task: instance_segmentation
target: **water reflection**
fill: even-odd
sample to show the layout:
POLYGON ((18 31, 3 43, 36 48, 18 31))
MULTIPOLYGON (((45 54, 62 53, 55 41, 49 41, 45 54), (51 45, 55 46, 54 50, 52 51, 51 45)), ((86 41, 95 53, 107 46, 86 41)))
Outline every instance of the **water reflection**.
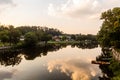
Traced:
MULTIPOLYGON (((24 56, 26 60, 32 60, 36 58, 37 57, 46 56, 48 52, 58 51, 58 50, 63 48, 65 46, 59 45, 48 45, 44 46, 40 46, 29 48, 23 49, 23 53, 22 53, 24 56)), ((65 48, 67 46, 66 44, 65 48)))
POLYGON ((85 48, 80 49, 78 48, 77 47, 78 45, 74 45, 77 46, 73 48, 70 47, 70 44, 68 47, 65 43, 64 45, 60 44, 54 44, 52 45, 47 45, 36 47, 28 48, 20 50, 11 50, 1 51, 0 54, 0 62, 2 66, 0 68, 1 69, 0 74, 0 80, 98 80, 98 78, 101 74, 100 70, 99 69, 96 65, 92 65, 91 63, 91 59, 95 58, 98 54, 99 52, 99 48, 91 49, 82 50, 85 48), (13 66, 10 66, 11 65, 13 66), (4 67, 5 66, 7 67, 4 67))
MULTIPOLYGON (((99 77, 99 80, 112 80, 110 79, 113 75, 112 72, 109 68, 109 63, 108 65, 106 64, 99 64, 99 68, 100 68, 103 74, 103 75, 99 77)), ((101 49, 102 53, 98 56, 96 57, 96 61, 110 62, 111 58, 112 60, 111 50, 108 48, 103 48, 101 49)))
POLYGON ((98 47, 98 43, 93 41, 94 42, 83 42, 85 43, 80 42, 78 45, 78 43, 76 44, 72 44, 71 47, 75 47, 75 46, 79 48, 86 49, 91 49, 97 47, 98 47))
MULTIPOLYGON (((48 52, 58 51, 58 50, 66 47, 67 46, 69 45, 65 44, 52 44, 50 45, 38 46, 30 48, 26 48, 21 50, 17 49, 3 50, 0 51, 0 61, 1 65, 8 66, 13 65, 11 66, 17 65, 21 62, 22 58, 22 55, 24 55, 25 59, 28 60, 33 60, 37 57, 45 56, 49 53, 48 52)), ((97 47, 97 43, 96 45, 87 44, 83 46, 84 45, 78 44, 72 44, 71 47, 75 47, 75 46, 79 48, 86 49, 84 48, 89 48, 89 49, 97 47)))
POLYGON ((0 80, 4 80, 7 79, 12 78, 13 72, 0 71, 0 80))
POLYGON ((65 73, 68 77, 69 75, 71 79, 74 80, 97 80, 99 75, 100 75, 100 72, 96 72, 97 70, 97 68, 95 66, 91 65, 90 64, 88 60, 84 61, 80 59, 68 59, 66 60, 60 60, 52 61, 48 63, 48 69, 50 73, 54 72, 54 70, 57 70, 61 72, 61 73, 65 73))
POLYGON ((0 54, 0 61, 1 65, 8 66, 13 65, 11 66, 18 65, 21 61, 22 59, 20 54, 19 51, 13 50, 8 50, 6 51, 2 51, 0 54))

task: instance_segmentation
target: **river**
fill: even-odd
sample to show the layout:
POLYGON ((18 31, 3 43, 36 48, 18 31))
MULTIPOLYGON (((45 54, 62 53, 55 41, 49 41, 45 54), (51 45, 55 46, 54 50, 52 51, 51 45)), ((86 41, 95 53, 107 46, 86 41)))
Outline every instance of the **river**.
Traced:
POLYGON ((42 50, 44 49, 40 49, 40 51, 43 50, 43 52, 37 52, 31 49, 28 53, 23 52, 15 53, 14 55, 2 53, 1 55, 0 53, 0 60, 1 64, 0 69, 0 80, 99 80, 99 77, 102 76, 101 70, 99 69, 99 65, 91 64, 91 61, 96 59, 96 56, 100 55, 101 51, 101 49, 100 47, 89 49, 84 49, 76 47, 66 46, 65 47, 54 49, 56 50, 49 50, 48 52, 48 49, 42 50))

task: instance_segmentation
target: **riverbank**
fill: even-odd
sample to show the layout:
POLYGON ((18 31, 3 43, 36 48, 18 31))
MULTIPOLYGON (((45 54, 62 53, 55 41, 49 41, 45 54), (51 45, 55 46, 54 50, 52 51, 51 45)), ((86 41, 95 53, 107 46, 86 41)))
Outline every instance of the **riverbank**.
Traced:
MULTIPOLYGON (((65 45, 63 46, 67 45, 70 45, 74 47, 75 46, 79 47, 80 48, 93 48, 98 46, 98 43, 93 41, 46 41, 48 42, 42 41, 44 42, 40 42, 35 45, 30 46, 32 45, 26 45, 22 42, 20 42, 16 44, 11 44, 11 45, 7 43, 3 44, 0 46, 0 50, 9 49, 11 48, 16 49, 20 49, 23 48, 21 49, 32 47, 39 46, 43 47, 41 46, 45 47, 43 46, 56 45, 65 45)), ((32 44, 32 43, 31 42, 31 44, 32 44)))
POLYGON ((100 54, 97 58, 96 56, 96 61, 103 61, 111 63, 109 65, 103 64, 99 64, 99 66, 102 71, 106 76, 102 78, 104 79, 107 80, 105 79, 110 80, 120 80, 120 54, 119 49, 115 49, 113 48, 111 49, 107 48, 103 48, 102 51, 101 56, 100 54), (105 59, 102 58, 109 58, 104 60, 105 59))
POLYGON ((49 41, 46 43, 51 44, 73 44, 77 43, 77 44, 82 42, 78 41, 49 41))

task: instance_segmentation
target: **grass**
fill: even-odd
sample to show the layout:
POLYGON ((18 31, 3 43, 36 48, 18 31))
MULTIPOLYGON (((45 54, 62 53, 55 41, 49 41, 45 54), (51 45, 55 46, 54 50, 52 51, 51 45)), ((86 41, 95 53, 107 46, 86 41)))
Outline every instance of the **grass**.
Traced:
POLYGON ((7 46, 9 46, 9 43, 4 43, 0 42, 0 47, 7 46))
POLYGON ((79 43, 79 41, 48 41, 48 44, 70 44, 79 43))

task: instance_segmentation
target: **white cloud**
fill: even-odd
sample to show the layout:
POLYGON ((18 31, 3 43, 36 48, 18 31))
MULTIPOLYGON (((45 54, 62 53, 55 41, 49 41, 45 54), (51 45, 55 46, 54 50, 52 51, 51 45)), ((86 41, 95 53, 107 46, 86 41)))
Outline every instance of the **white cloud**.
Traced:
POLYGON ((95 18, 99 16, 100 16, 101 12, 102 12, 107 9, 114 8, 112 7, 120 6, 120 0, 108 0, 110 1, 104 0, 67 0, 67 2, 63 4, 58 5, 52 4, 50 4, 48 8, 48 12, 49 13, 51 13, 48 15, 57 16, 67 16, 73 18, 79 18, 83 17, 81 18, 85 17, 90 18, 95 18), (51 8, 53 9, 49 9, 49 8, 51 8))
POLYGON ((48 10, 49 10, 48 14, 50 15, 54 15, 55 17, 55 10, 53 4, 49 4, 48 10))
POLYGON ((0 0, 0 4, 8 4, 14 2, 11 0, 0 0))
POLYGON ((0 13, 6 9, 7 8, 12 7, 10 6, 15 6, 15 3, 14 5, 13 0, 0 0, 0 13))

